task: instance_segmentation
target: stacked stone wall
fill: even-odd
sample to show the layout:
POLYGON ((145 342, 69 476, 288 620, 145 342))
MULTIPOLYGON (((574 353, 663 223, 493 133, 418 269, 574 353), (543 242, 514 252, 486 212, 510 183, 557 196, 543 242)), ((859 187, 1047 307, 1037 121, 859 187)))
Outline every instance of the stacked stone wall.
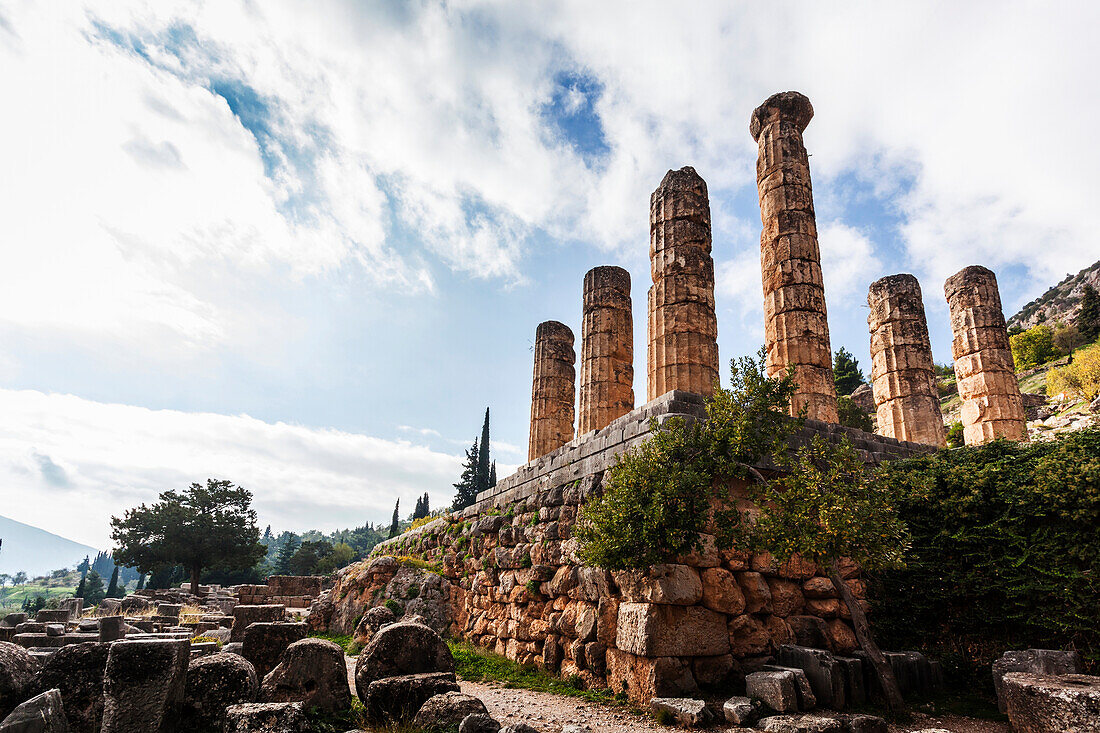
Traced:
MULTIPOLYGON (((705 550, 646 571, 608 571, 583 565, 573 531, 583 502, 600 490, 604 473, 619 454, 646 439, 650 417, 660 421, 674 415, 703 419, 702 397, 674 392, 520 469, 459 515, 437 520, 376 547, 373 559, 341 570, 329 601, 333 604, 331 631, 350 634, 364 609, 376 603, 393 574, 393 556, 413 556, 435 563, 450 586, 450 632, 522 663, 532 663, 566 677, 575 675, 590 687, 609 687, 642 703, 655 696, 683 694, 756 668, 782 644, 795 643, 848 653, 856 643, 844 608, 831 581, 812 564, 795 560, 779 567, 769 556, 716 551, 712 538, 704 536, 705 550)), ((846 435, 869 463, 926 452, 929 448, 809 420, 791 444, 799 446, 818 434, 835 441, 846 435)), ((846 582, 860 599, 866 591, 857 567, 845 566, 846 582)))

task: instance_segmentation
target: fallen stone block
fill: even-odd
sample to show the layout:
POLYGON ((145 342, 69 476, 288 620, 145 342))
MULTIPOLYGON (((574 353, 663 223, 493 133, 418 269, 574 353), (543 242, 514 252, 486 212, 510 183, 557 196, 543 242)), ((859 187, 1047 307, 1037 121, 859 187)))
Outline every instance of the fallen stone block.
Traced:
POLYGON ((107 663, 104 675, 104 711, 101 733, 132 733, 136 731, 159 730, 170 708, 182 700, 189 657, 189 643, 185 640, 120 640, 110 644, 107 663))
POLYGON ((875 716, 863 714, 838 714, 833 717, 843 724, 847 733, 889 733, 889 727, 886 721, 882 718, 875 716))
POLYGON ((710 716, 706 708, 704 701, 690 698, 655 698, 650 701, 649 711, 660 720, 661 716, 666 715, 680 725, 684 727, 695 727, 705 725, 710 721, 710 716))
POLYGON ((49 624, 54 623, 59 623, 64 624, 68 622, 70 618, 70 612, 66 609, 43 609, 37 612, 35 619, 37 622, 49 624))
POLYGON ((412 727, 418 729, 429 730, 449 730, 456 729, 469 714, 488 715, 487 709, 481 699, 459 692, 446 692, 434 696, 428 699, 413 718, 412 727))
POLYGON ((1080 656, 1074 651, 1039 649, 1029 649, 1017 651, 1008 651, 992 664, 993 681, 998 701, 998 708, 1002 713, 1007 711, 1002 688, 1004 675, 1010 672, 1022 672, 1047 675, 1078 674, 1084 672, 1080 656))
POLYGON ((759 701, 772 710, 778 712, 797 712, 799 708, 797 686, 794 674, 790 671, 760 671, 746 675, 745 679, 746 689, 746 694, 750 699, 759 701))
POLYGON ((397 676, 384 678, 373 681, 359 695, 366 709, 368 720, 376 724, 404 723, 412 720, 426 701, 434 696, 448 692, 460 692, 454 672, 436 672, 397 676))
POLYGON ((293 643, 305 638, 308 630, 306 623, 259 622, 250 624, 244 635, 242 655, 253 664, 259 677, 264 678, 277 664, 284 651, 293 643))
POLYGON ((798 668, 775 665, 764 665, 760 671, 790 671, 794 676, 798 701, 798 709, 801 711, 808 711, 813 710, 816 706, 816 699, 808 679, 804 671, 798 668))
POLYGON ((290 702, 288 703, 248 703, 229 706, 226 711, 226 719, 224 733, 309 733, 310 725, 300 702, 290 702))
POLYGON ((6 717, 18 705, 27 699, 40 666, 38 662, 24 649, 17 645, 0 641, 0 719, 6 717))
POLYGON ((846 733, 844 724, 833 718, 812 715, 781 715, 764 718, 755 727, 768 733, 846 733))
POLYGON ((284 620, 286 614, 284 606, 277 604, 269 604, 265 605, 238 605, 233 610, 233 620, 231 642, 243 642, 246 631, 251 624, 259 622, 273 623, 284 620))
POLYGON ((10 613, 4 616, 4 617, 0 622, 0 626, 13 628, 18 626, 18 625, 27 621, 27 614, 22 612, 17 613, 10 613))
MULTIPOLYGON (((465 717, 460 724, 458 729, 458 733, 499 733, 501 727, 500 723, 488 715, 472 714, 465 717)), ((569 728, 578 726, 564 726, 561 733, 570 733, 569 728)), ((582 733, 578 729, 577 733, 582 733)))
POLYGON ((300 701, 306 709, 318 708, 326 712, 335 712, 345 710, 351 706, 352 698, 343 648, 329 640, 308 638, 290 644, 282 654, 277 665, 264 679, 261 686, 260 699, 265 702, 283 702, 300 701))
POLYGON ((758 712, 758 708, 749 697, 740 696, 736 696, 727 700, 723 705, 723 715, 726 721, 737 726, 747 727, 756 719, 758 712))
POLYGON ((103 716, 104 703, 103 684, 110 646, 95 641, 67 646, 59 649, 43 662, 34 684, 37 691, 57 689, 60 693, 66 718, 73 733, 99 733, 99 723, 103 716))
POLYGON ((185 691, 181 714, 182 730, 207 729, 222 730, 226 717, 226 710, 229 706, 255 702, 259 688, 259 682, 252 664, 240 655, 217 653, 191 660, 187 670, 185 691))
POLYGON ((1077 674, 1052 676, 1019 672, 1009 672, 1004 675, 1002 683, 1009 719, 1015 733, 1081 733, 1100 731, 1100 677, 1077 674))
POLYGON ((448 647, 437 633, 427 626, 406 622, 400 622, 385 627, 378 631, 360 654, 356 662, 355 677, 357 690, 362 691, 374 680, 386 677, 432 672, 453 672, 455 668, 454 660, 448 647))
POLYGON ((0 724, 0 733, 71 733, 64 713, 61 696, 58 690, 50 689, 17 706, 0 724))
POLYGON ((784 645, 779 648, 778 663, 783 666, 802 669, 809 681, 818 706, 836 709, 843 709, 846 703, 845 698, 844 681, 841 669, 834 656, 828 651, 790 645, 784 645))

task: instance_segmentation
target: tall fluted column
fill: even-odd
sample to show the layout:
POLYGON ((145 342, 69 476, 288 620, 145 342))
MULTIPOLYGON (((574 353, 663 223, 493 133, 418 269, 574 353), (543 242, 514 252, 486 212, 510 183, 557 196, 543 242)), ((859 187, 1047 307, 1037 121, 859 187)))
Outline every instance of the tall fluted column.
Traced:
POLYGON ((766 362, 768 376, 790 373, 798 385, 790 407, 794 415, 805 407, 807 417, 832 423, 838 422, 838 409, 832 367, 832 357, 807 154, 801 135, 814 113, 808 98, 797 92, 786 92, 772 96, 753 112, 750 124, 751 134, 758 143, 757 179, 763 229, 761 240, 761 261, 764 298, 766 362))
POLYGON ((631 411, 634 406, 633 379, 633 334, 630 289, 630 275, 625 269, 613 266, 602 266, 591 269, 584 277, 583 291, 582 346, 578 430, 580 435, 605 427, 613 420, 631 411))
POLYGON ((650 217, 650 253, 653 284, 648 293, 648 309, 647 396, 652 400, 672 390, 681 390, 707 396, 712 395, 718 376, 717 322, 714 309, 714 276, 709 199, 706 184, 693 168, 685 167, 675 171, 669 171, 651 196, 650 217))
POLYGON ((961 417, 966 445, 980 445, 998 438, 1021 441, 1027 438, 1025 415, 1002 309, 996 277, 992 271, 980 266, 969 266, 947 279, 944 288, 950 310, 953 333, 952 350, 959 394, 962 401, 961 417))
POLYGON ((537 326, 534 359, 530 434, 529 441, 529 460, 534 460, 558 448, 574 438, 575 359, 573 332, 561 322, 547 321, 537 326))
POLYGON ((877 425, 879 434, 901 440, 943 447, 947 442, 940 405, 921 290, 918 280, 910 274, 899 274, 882 278, 871 284, 868 293, 872 389, 877 411, 877 425))

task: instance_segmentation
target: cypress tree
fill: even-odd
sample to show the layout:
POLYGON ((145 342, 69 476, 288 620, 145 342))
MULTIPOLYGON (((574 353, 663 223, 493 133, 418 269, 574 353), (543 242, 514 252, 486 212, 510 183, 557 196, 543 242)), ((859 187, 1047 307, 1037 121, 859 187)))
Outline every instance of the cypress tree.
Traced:
POLYGON ((393 538, 399 534, 399 508, 400 498, 396 501, 388 537, 393 538))
POLYGON ((453 485, 456 490, 456 495, 452 505, 452 511, 459 511, 473 504, 476 500, 477 490, 476 477, 479 448, 478 440, 475 439, 473 446, 466 450, 466 459, 459 482, 453 485))
POLYGON ((838 395, 849 395, 865 381, 864 376, 858 365, 858 361, 842 346, 835 354, 833 368, 835 385, 838 395))
POLYGON ((138 582, 135 590, 144 590, 146 576, 143 572, 139 576, 138 582))
POLYGON ((497 483, 497 474, 495 460, 491 464, 490 470, 489 485, 491 487, 495 487, 497 483))
POLYGON ((116 598, 120 597, 119 592, 119 571, 117 565, 116 565, 111 575, 106 593, 106 598, 116 598))
POLYGON ((1094 342, 1100 335, 1100 295, 1091 284, 1086 284, 1083 291, 1081 306, 1075 321, 1078 331, 1087 342, 1094 342))
POLYGON ((430 514, 430 505, 429 496, 427 492, 425 492, 422 498, 423 504, 423 510, 422 517, 428 517, 430 514))
POLYGON ((480 441, 480 446, 477 458, 476 485, 478 492, 484 491, 488 489, 490 485, 490 472, 489 419, 490 419, 488 406, 486 409, 480 441))
POLYGON ((81 579, 74 593, 74 597, 83 599, 85 594, 86 586, 86 574, 82 574, 81 579))

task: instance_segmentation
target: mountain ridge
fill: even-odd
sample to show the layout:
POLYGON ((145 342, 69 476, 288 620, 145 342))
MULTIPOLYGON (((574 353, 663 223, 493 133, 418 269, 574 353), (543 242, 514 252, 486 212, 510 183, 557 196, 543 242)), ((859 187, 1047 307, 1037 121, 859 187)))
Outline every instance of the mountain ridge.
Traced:
POLYGON ((0 573, 13 574, 22 570, 32 577, 47 574, 56 569, 75 567, 87 555, 94 557, 98 550, 92 547, 60 536, 45 530, 0 515, 0 537, 3 541, 0 551, 0 573))
POLYGON ((1039 324, 1071 323, 1076 315, 1085 284, 1090 284, 1100 291, 1100 260, 1073 275, 1069 274, 1059 283, 1049 288, 1039 297, 1028 303, 1006 321, 1009 327, 1017 326, 1025 330, 1039 324))

